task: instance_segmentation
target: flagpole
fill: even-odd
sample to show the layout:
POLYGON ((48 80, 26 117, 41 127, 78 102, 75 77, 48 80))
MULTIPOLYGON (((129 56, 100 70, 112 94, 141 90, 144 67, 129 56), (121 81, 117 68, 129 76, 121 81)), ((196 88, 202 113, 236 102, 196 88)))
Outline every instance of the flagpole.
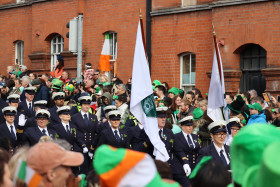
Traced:
POLYGON ((212 22, 213 32, 213 36, 215 48, 217 59, 219 71, 220 80, 222 80, 221 73, 220 57, 219 50, 218 52, 218 47, 216 39, 216 35, 213 23, 212 22))
POLYGON ((141 11, 141 7, 139 10, 139 16, 141 28, 142 36, 143 43, 146 56, 147 58, 146 45, 144 33, 143 20, 143 19, 141 11))

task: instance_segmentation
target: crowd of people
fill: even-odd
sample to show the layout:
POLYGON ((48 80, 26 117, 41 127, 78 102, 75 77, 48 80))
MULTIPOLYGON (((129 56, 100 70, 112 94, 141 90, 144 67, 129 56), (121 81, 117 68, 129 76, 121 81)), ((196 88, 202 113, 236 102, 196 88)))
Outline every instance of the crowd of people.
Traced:
POLYGON ((26 66, 7 68, 9 76, 0 76, 1 97, 0 102, 0 186, 17 186, 17 170, 21 159, 42 178, 39 186, 170 186, 196 187, 251 186, 263 186, 269 181, 271 186, 280 183, 279 178, 280 171, 273 163, 278 163, 279 159, 274 152, 278 151, 280 132, 278 128, 280 124, 280 104, 273 96, 270 102, 266 102, 255 90, 234 95, 226 94, 225 120, 213 121, 207 114, 207 95, 203 96, 198 88, 187 91, 175 87, 169 88, 168 83, 157 80, 153 81, 154 98, 156 107, 159 137, 164 144, 170 158, 166 163, 155 159, 153 145, 146 133, 143 125, 139 123, 130 111, 131 85, 131 78, 125 83, 117 77, 110 79, 101 73, 98 69, 94 70, 90 63, 85 64, 85 69, 82 75, 82 82, 78 82, 64 70, 64 60, 59 55, 57 65, 52 72, 38 75, 28 70, 26 66), (263 170, 273 173, 269 176, 265 175, 263 170))

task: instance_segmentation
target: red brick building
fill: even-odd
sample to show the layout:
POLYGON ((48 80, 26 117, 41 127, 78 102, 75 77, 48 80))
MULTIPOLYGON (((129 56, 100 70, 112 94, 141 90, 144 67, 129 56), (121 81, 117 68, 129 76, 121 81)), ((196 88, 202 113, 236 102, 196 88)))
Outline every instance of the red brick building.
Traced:
POLYGON ((214 50, 212 30, 212 22, 215 27, 223 63, 226 85, 226 91, 234 93, 239 89, 243 91, 254 88, 260 93, 265 89, 273 94, 279 94, 280 86, 278 79, 280 72, 280 1, 252 0, 248 1, 238 0, 152 0, 106 1, 102 0, 96 1, 66 0, 34 0, 15 2, 21 0, 2 0, 0 7, 0 40, 1 44, 0 73, 5 73, 7 65, 14 65, 17 58, 35 72, 50 72, 51 61, 55 61, 55 55, 61 53, 65 60, 65 69, 75 76, 77 56, 68 50, 69 39, 64 36, 69 31, 66 27, 67 22, 77 16, 79 12, 84 12, 83 41, 83 63, 91 62, 94 67, 98 67, 98 63, 104 39, 104 34, 109 32, 111 37, 112 59, 112 68, 114 63, 116 43, 117 41, 117 75, 125 81, 131 76, 137 25, 139 17, 138 11, 141 7, 144 19, 144 27, 146 27, 146 4, 151 3, 151 72, 152 78, 168 82, 171 86, 182 87, 189 89, 194 86, 201 89, 203 93, 208 92, 214 50))

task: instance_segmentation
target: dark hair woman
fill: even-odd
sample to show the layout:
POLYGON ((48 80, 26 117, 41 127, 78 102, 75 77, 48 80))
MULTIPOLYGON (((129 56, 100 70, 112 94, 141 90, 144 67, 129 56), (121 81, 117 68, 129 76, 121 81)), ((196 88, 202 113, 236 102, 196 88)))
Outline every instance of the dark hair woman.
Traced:
POLYGON ((64 65, 64 61, 62 56, 58 55, 57 57, 57 61, 56 66, 54 70, 55 71, 50 72, 51 76, 54 78, 61 78, 61 76, 63 72, 64 65))

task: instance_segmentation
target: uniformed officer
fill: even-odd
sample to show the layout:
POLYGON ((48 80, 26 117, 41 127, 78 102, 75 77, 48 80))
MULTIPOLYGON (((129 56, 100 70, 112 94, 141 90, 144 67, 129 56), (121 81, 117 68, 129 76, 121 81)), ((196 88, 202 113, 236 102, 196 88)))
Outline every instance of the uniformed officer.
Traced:
MULTIPOLYGON (((8 106, 7 102, 2 99, 2 95, 1 90, 0 93, 0 109, 2 109, 7 106, 8 106)), ((0 110, 0 124, 4 122, 5 122, 5 120, 4 116, 2 112, 2 110, 0 110)), ((2 85, 0 82, 0 90, 4 87, 2 85)))
POLYGON ((227 134, 226 125, 227 125, 226 121, 220 120, 213 122, 208 126, 209 132, 210 130, 210 135, 213 141, 209 146, 202 148, 199 152, 199 156, 197 162, 198 163, 204 155, 205 156, 212 156, 214 160, 215 160, 221 163, 228 169, 230 169, 230 163, 229 146, 225 145, 224 146, 226 136, 227 134))
POLYGON ((159 131, 158 132, 161 139, 165 145, 165 146, 170 158, 168 162, 171 163, 173 156, 173 152, 174 136, 173 132, 169 129, 165 127, 167 117, 167 113, 168 107, 157 107, 156 110, 157 114, 158 128, 159 131))
POLYGON ((19 101, 20 95, 16 94, 12 94, 7 97, 8 101, 8 105, 11 106, 16 107, 17 111, 16 115, 15 116, 15 122, 17 125, 19 121, 19 117, 24 111, 23 109, 19 108, 19 101))
POLYGON ((198 136, 192 133, 193 131, 193 116, 189 116, 185 117, 178 122, 181 124, 182 131, 179 133, 175 134, 174 153, 175 155, 173 160, 172 167, 173 179, 177 181, 183 186, 189 186, 189 181, 187 177, 195 167, 196 165, 196 160, 198 156, 199 151, 201 147, 198 140, 198 136))
MULTIPOLYGON (((35 113, 39 110, 43 109, 47 109, 47 101, 45 100, 38 100, 40 101, 35 101, 34 104, 34 109, 35 113)), ((26 129, 30 127, 36 127, 37 125, 36 116, 32 117, 29 117, 25 122, 24 129, 26 129)), ((19 123, 21 123, 20 120, 19 123)))
POLYGON ((71 149, 73 152, 74 148, 74 144, 75 146, 75 148, 78 144, 81 148, 82 146, 81 135, 79 137, 79 133, 82 134, 78 131, 76 126, 69 120, 71 119, 70 114, 70 107, 68 106, 63 106, 56 110, 61 120, 61 122, 56 124, 53 124, 52 127, 56 132, 58 134, 58 138, 66 140, 71 145, 71 149), (78 137, 77 135, 78 133, 78 137), (77 144, 75 144, 76 142, 77 144))
POLYGON ((147 135, 142 124, 139 123, 135 126, 129 127, 127 133, 128 137, 127 139, 129 146, 132 150, 134 150, 147 153, 151 156, 154 157, 153 154, 153 150, 154 148, 147 135))
POLYGON ((65 93, 63 92, 58 92, 54 94, 53 93, 52 100, 54 100, 55 106, 54 106, 51 108, 49 110, 51 116, 50 121, 53 124, 61 123, 59 122, 61 121, 57 113, 57 109, 63 106, 64 104, 65 97, 65 93))
MULTIPOLYGON (((81 110, 81 105, 78 101, 77 104, 73 105, 73 106, 70 111, 71 116, 75 114, 80 112, 81 110)), ((79 98, 85 96, 90 96, 91 98, 91 96, 88 92, 85 92, 81 93, 79 98)), ((88 112, 92 114, 95 114, 95 111, 90 107, 88 112)))
POLYGON ((21 141, 25 143, 27 143, 31 146, 32 146, 39 142, 40 138, 43 136, 49 136, 54 139, 58 137, 57 136, 56 132, 48 127, 47 126, 48 123, 50 118, 50 114, 49 111, 42 109, 40 110, 38 110, 35 115, 36 116, 37 126, 35 127, 30 127, 26 129, 21 125, 23 124, 19 124, 17 131, 21 141))
POLYGON ((24 114, 26 118, 34 117, 35 116, 34 103, 34 98, 36 87, 27 87, 23 90, 25 91, 25 95, 26 99, 19 103, 19 108, 23 110, 23 114, 24 114))
POLYGON ((9 139, 11 148, 13 153, 13 151, 16 147, 20 145, 20 142, 17 136, 17 131, 16 131, 18 124, 15 123, 15 116, 17 112, 16 108, 12 106, 8 106, 4 108, 3 107, 2 111, 4 115, 5 121, 5 122, 0 125, 0 137, 5 137, 9 139))
POLYGON ((92 97, 88 96, 80 96, 78 100, 80 104, 81 108, 80 112, 77 113, 73 115, 71 119, 73 123, 77 128, 83 135, 82 143, 82 150, 84 157, 84 163, 81 165, 80 170, 81 168, 81 173, 86 173, 91 169, 92 165, 90 164, 91 162, 92 156, 93 158, 94 147, 91 146, 95 144, 95 143, 97 127, 98 123, 97 117, 89 112, 90 106, 91 100, 92 102, 92 97))
POLYGON ((103 108, 105 114, 106 120, 105 122, 100 122, 99 126, 98 127, 98 134, 102 132, 102 130, 111 128, 111 125, 108 120, 109 118, 108 114, 110 111, 117 110, 117 107, 114 105, 109 105, 105 107, 104 106, 104 110, 103 108))
POLYGON ((121 148, 128 148, 129 146, 127 140, 127 135, 124 130, 120 129, 119 127, 121 118, 121 114, 119 110, 114 110, 108 113, 109 121, 110 125, 111 123, 111 128, 103 130, 100 135, 99 138, 97 145, 98 148, 101 145, 106 144, 110 145, 114 147, 121 148))

